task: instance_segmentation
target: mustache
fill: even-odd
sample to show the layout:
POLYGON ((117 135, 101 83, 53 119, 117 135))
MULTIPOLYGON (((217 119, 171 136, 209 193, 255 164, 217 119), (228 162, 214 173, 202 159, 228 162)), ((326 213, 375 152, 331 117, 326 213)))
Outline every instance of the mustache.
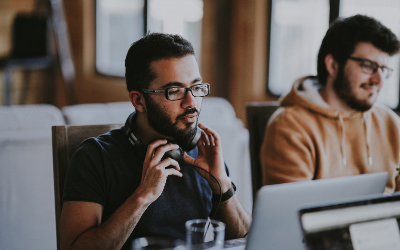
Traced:
POLYGON ((361 87, 369 86, 368 87, 378 86, 378 83, 368 82, 370 83, 363 83, 362 82, 361 87))
POLYGON ((183 113, 177 116, 177 119, 180 119, 186 116, 187 115, 195 113, 197 113, 198 116, 199 114, 199 112, 196 107, 192 107, 194 108, 185 109, 187 110, 183 113))

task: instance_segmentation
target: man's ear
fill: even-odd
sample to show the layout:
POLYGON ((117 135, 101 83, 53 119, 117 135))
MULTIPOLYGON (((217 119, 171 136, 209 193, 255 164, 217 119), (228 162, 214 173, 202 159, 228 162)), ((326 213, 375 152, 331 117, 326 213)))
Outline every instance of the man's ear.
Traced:
POLYGON ((324 62, 329 75, 335 79, 338 72, 339 65, 334 58, 332 54, 327 54, 329 55, 326 55, 324 62))
POLYGON ((130 91, 129 94, 129 98, 132 104, 138 112, 142 113, 146 112, 145 100, 142 93, 138 91, 130 91))

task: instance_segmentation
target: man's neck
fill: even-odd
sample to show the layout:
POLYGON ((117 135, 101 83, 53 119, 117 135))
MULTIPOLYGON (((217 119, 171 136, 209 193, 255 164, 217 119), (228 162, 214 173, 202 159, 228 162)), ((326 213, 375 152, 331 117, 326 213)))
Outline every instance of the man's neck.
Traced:
POLYGON ((336 93, 332 86, 332 84, 327 84, 320 92, 321 97, 322 97, 327 104, 335 110, 339 112, 344 114, 349 115, 355 112, 356 111, 351 108, 342 100, 339 97, 336 93))
POLYGON ((142 113, 137 113, 135 116, 134 120, 132 122, 132 132, 137 138, 141 140, 143 145, 146 147, 151 143, 158 139, 165 139, 161 135, 152 129, 148 123, 147 119, 146 114, 142 113))

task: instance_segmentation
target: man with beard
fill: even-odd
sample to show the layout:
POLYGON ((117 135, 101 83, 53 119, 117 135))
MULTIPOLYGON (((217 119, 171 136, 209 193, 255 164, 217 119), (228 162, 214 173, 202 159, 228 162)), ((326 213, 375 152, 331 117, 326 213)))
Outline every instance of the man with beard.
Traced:
POLYGON ((152 236, 161 236, 185 240, 185 222, 192 219, 205 219, 209 217, 222 221, 226 224, 225 234, 227 239, 241 238, 248 232, 251 217, 243 208, 234 194, 234 185, 229 178, 222 154, 220 138, 216 132, 198 122, 203 97, 209 95, 209 84, 202 82, 192 46, 188 41, 177 35, 153 33, 146 36, 134 43, 128 51, 125 63, 127 88, 131 102, 136 109, 128 118, 125 126, 98 137, 85 140, 79 147, 72 158, 64 189, 63 206, 60 224, 61 249, 130 249, 131 240, 139 237, 152 236), (178 150, 180 145, 186 151, 182 159, 166 157, 172 150, 178 150), (188 144, 197 136, 201 137, 192 150, 188 144))
POLYGON ((366 16, 358 15, 336 20, 329 28, 322 42, 318 56, 318 77, 305 77, 296 81, 291 90, 280 102, 280 107, 273 115, 268 123, 264 140, 261 150, 261 159, 263 170, 263 185, 345 176, 384 171, 390 173, 385 192, 389 193, 400 189, 400 185, 396 169, 399 165, 400 141, 400 121, 398 116, 390 109, 380 104, 374 104, 384 79, 389 77, 392 70, 386 65, 389 57, 398 52, 400 46, 397 37, 377 20, 366 16))

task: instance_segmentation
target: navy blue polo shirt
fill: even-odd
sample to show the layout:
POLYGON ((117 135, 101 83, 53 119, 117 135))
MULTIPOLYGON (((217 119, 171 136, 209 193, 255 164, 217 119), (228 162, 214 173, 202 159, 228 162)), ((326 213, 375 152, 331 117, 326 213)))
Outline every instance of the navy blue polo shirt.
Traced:
MULTIPOLYGON (((125 135, 122 127, 94 138, 90 138, 81 143, 71 160, 65 182, 63 201, 82 201, 100 203, 104 208, 102 219, 102 224, 131 196, 139 185, 141 180, 143 161, 125 135)), ((197 173, 195 169, 189 165, 181 164, 181 171, 184 177, 168 176, 164 189, 160 197, 149 206, 141 218, 122 249, 130 249, 130 243, 134 238, 149 236, 163 236, 177 238, 185 241, 185 222, 192 219, 207 219, 212 209, 212 191, 207 181, 197 173)), ((195 158, 198 154, 197 147, 187 154, 195 158)))

